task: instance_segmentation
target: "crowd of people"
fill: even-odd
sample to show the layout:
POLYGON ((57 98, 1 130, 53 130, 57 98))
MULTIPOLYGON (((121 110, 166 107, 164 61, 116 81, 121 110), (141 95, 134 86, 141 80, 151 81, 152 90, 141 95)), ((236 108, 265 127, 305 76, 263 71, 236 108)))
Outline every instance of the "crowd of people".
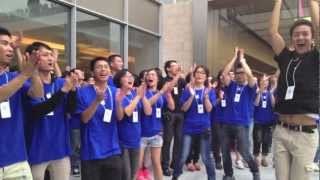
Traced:
POLYGON ((103 179, 124 180, 136 180, 139 174, 149 168, 146 161, 150 160, 154 180, 163 180, 163 176, 172 176, 172 180, 177 180, 183 172, 184 165, 190 171, 200 170, 199 157, 204 164, 208 180, 216 180, 216 169, 224 169, 224 180, 235 180, 233 166, 243 169, 244 164, 251 170, 253 180, 263 179, 260 173, 261 167, 271 166, 269 154, 273 143, 273 161, 277 180, 308 180, 309 170, 319 170, 318 163, 320 154, 318 146, 319 100, 319 50, 314 47, 319 27, 319 3, 315 0, 309 0, 314 22, 299 20, 295 22, 290 31, 292 43, 288 48, 278 31, 279 27, 281 0, 275 0, 275 5, 270 22, 270 43, 275 52, 279 70, 273 74, 262 74, 256 77, 246 61, 244 49, 236 47, 232 58, 216 76, 211 75, 206 65, 194 65, 189 72, 183 70, 178 62, 174 60, 166 61, 163 68, 165 75, 156 67, 144 70, 137 75, 125 68, 121 55, 114 54, 107 57, 96 57, 89 62, 90 76, 85 75, 84 70, 76 68, 61 72, 58 63, 58 52, 43 42, 34 42, 26 47, 23 54, 8 29, 0 28, 0 180, 15 179, 42 180, 48 178, 54 180, 69 180, 70 174, 81 175, 82 180, 99 180, 103 179), (10 71, 10 65, 15 53, 17 55, 19 71, 10 71), (236 157, 233 163, 233 152, 236 157))

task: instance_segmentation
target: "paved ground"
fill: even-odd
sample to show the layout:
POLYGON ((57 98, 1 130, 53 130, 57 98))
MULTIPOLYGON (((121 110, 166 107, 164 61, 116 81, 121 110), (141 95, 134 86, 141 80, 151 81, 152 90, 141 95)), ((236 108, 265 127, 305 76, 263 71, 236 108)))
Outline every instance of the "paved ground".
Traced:
MULTIPOLYGON (((190 172, 184 171, 183 175, 178 179, 183 180, 206 180, 206 175, 204 166, 202 164, 202 170, 197 172, 190 172)), ((265 167, 261 168, 261 180, 275 180, 274 170, 271 165, 270 167, 265 167)), ((251 175, 249 169, 246 168, 242 170, 239 170, 235 168, 235 170, 234 174, 236 178, 236 180, 251 180, 251 175)), ((222 180, 223 172, 222 170, 216 170, 217 178, 215 179, 219 180, 222 180)), ((310 179, 313 180, 319 180, 319 173, 311 173, 312 178, 310 179)), ((80 180, 80 178, 76 178, 72 177, 71 180, 80 180)), ((165 177, 164 180, 171 180, 171 178, 169 177, 165 177)))

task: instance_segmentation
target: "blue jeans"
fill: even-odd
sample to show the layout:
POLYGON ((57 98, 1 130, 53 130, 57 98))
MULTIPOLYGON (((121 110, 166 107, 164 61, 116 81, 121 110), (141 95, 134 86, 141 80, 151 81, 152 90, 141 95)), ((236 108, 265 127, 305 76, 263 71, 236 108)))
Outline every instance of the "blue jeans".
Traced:
POLYGON ((247 162, 250 169, 252 173, 258 173, 259 169, 257 164, 252 155, 250 152, 249 130, 249 126, 234 125, 228 124, 222 124, 221 135, 221 141, 223 161, 223 164, 225 175, 228 176, 232 177, 233 175, 232 161, 230 151, 230 143, 234 140, 233 138, 235 137, 237 141, 237 145, 239 153, 242 155, 243 159, 247 162))
MULTIPOLYGON (((200 136, 200 152, 202 160, 204 163, 206 168, 208 179, 209 180, 215 180, 215 166, 213 157, 211 155, 211 132, 212 131, 208 130, 198 136, 200 136)), ((179 177, 182 173, 183 166, 187 159, 190 152, 192 140, 192 135, 184 134, 183 137, 181 152, 179 160, 174 169, 173 177, 179 177)))

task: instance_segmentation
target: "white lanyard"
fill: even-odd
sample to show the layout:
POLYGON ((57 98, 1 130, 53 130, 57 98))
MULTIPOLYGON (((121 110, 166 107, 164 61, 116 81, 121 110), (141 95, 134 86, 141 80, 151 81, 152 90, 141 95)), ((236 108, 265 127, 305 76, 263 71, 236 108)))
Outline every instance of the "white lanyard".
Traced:
MULTIPOLYGON (((297 59, 291 59, 287 67, 286 72, 286 84, 288 88, 289 86, 288 75, 289 69, 292 63, 293 62, 297 62, 297 59)), ((294 67, 293 76, 292 74, 293 78, 292 76, 293 82, 293 86, 295 86, 295 74, 297 69, 300 65, 302 61, 300 60, 296 66, 294 67)))
MULTIPOLYGON (((113 109, 113 97, 111 91, 109 87, 107 87, 109 96, 110 97, 111 109, 112 111, 113 109)), ((107 109, 106 106, 106 104, 104 104, 104 108, 107 109)), ((105 98, 105 103, 106 101, 106 96, 105 98)))
MULTIPOLYGON (((195 98, 197 105, 202 104, 203 104, 203 98, 204 92, 204 88, 202 88, 201 96, 198 98, 195 98), (198 99, 201 100, 202 103, 200 103, 199 104, 198 99)), ((195 96, 197 97, 198 96, 197 93, 194 94, 196 94, 195 96)), ((194 88, 195 93, 196 92, 196 91, 194 88)))

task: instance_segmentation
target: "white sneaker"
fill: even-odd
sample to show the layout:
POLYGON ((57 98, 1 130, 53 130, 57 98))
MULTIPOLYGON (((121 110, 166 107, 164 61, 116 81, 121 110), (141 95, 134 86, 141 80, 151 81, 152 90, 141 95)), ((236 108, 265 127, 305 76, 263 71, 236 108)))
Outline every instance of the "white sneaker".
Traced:
POLYGON ((312 163, 305 166, 306 171, 310 172, 314 171, 318 172, 319 171, 319 167, 318 164, 314 163, 312 163))
POLYGON ((243 163, 242 160, 237 160, 235 163, 235 167, 239 169, 244 169, 245 168, 243 163))

